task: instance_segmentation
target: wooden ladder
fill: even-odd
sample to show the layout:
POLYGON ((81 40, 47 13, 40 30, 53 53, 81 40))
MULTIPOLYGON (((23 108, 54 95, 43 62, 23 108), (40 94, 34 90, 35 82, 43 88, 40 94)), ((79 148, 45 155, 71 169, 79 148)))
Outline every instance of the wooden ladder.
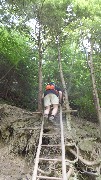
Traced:
POLYGON ((65 148, 64 137, 63 128, 62 113, 62 106, 60 106, 60 126, 61 132, 60 130, 61 138, 61 144, 47 145, 42 145, 42 140, 44 136, 53 136, 54 138, 54 134, 48 134, 44 133, 44 117, 42 117, 42 122, 41 129, 40 133, 39 142, 36 155, 34 168, 32 178, 32 180, 42 179, 49 180, 47 179, 54 180, 67 180, 66 175, 66 167, 65 152, 65 148), (56 177, 42 176, 40 175, 39 177, 38 172, 38 165, 40 161, 60 161, 62 164, 62 177, 58 178, 60 177, 56 177), (61 149, 61 156, 60 160, 59 158, 52 158, 54 159, 42 157, 41 159, 40 155, 42 146, 43 147, 60 147, 61 149))

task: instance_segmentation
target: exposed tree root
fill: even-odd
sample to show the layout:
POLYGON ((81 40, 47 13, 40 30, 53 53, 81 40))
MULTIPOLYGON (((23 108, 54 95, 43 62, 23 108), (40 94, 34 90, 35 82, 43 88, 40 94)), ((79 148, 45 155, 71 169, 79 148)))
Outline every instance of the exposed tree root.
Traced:
POLYGON ((70 167, 68 172, 67 173, 67 179, 69 179, 71 175, 72 175, 74 170, 73 171, 73 167, 70 167))
POLYGON ((51 174, 51 170, 46 172, 47 171, 41 170, 43 169, 38 168, 38 171, 43 174, 46 175, 50 176, 49 175, 51 174))
POLYGON ((75 146, 76 150, 75 155, 76 153, 76 159, 73 161, 71 161, 67 159, 66 160, 68 166, 68 162, 74 164, 77 162, 78 162, 79 154, 79 149, 76 145, 76 142, 75 144, 70 144, 72 145, 67 144, 70 146, 75 146))
POLYGON ((77 153, 75 151, 68 147, 68 149, 73 155, 77 157, 78 156, 78 158, 82 163, 88 166, 100 165, 99 164, 101 163, 101 159, 100 161, 89 161, 85 159, 80 155, 79 154, 79 157, 77 153))

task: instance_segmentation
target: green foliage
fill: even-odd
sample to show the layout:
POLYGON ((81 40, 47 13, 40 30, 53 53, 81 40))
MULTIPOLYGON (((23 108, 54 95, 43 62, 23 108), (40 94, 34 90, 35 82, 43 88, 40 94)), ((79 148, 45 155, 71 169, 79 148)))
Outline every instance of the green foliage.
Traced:
POLYGON ((1 38, 0 46, 0 50, 1 54, 5 55, 13 64, 17 64, 18 62, 22 60, 23 62, 27 57, 28 59, 28 57, 30 50, 29 46, 27 44, 28 38, 24 37, 23 37, 18 33, 16 31, 12 31, 10 32, 6 29, 5 28, 1 28, 0 31, 0 40, 1 38))
POLYGON ((17 105, 28 107, 28 105, 31 109, 36 108, 32 106, 31 102, 35 101, 37 104, 37 93, 35 97, 35 92, 38 86, 38 81, 37 77, 38 71, 37 63, 34 57, 34 56, 36 53, 35 51, 33 55, 33 53, 30 47, 30 43, 28 37, 24 36, 23 36, 15 31, 7 31, 7 29, 1 28, 1 35, 0 50, 1 54, 0 63, 0 75, 1 79, 0 84, 1 82, 0 91, 1 92, 0 95, 5 99, 7 99, 14 102, 17 105))

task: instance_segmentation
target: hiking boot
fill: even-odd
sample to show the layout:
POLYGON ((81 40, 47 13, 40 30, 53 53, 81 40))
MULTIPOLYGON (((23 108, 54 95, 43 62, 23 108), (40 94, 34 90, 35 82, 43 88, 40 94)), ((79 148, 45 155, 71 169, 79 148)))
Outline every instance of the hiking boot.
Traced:
POLYGON ((54 115, 51 115, 49 118, 50 121, 54 121, 54 115))

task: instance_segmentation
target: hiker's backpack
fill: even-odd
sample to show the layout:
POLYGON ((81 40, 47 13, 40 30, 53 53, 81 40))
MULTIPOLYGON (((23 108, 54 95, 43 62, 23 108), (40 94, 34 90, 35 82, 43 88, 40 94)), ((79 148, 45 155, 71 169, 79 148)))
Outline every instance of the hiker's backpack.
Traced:
POLYGON ((58 96, 59 92, 55 89, 55 85, 53 84, 47 84, 46 87, 46 91, 49 90, 54 90, 58 96))
POLYGON ((55 85, 51 84, 47 84, 46 86, 46 90, 55 90, 55 85))

